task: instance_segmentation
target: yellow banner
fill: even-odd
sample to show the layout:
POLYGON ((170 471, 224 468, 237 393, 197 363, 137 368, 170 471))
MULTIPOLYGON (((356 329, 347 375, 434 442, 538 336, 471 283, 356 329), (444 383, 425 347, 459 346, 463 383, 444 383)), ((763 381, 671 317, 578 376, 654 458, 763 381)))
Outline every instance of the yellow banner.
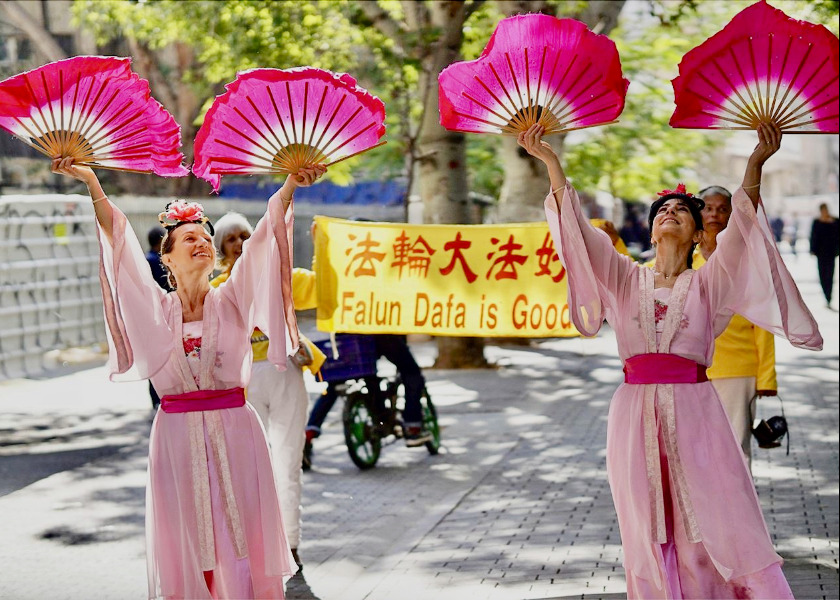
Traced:
POLYGON ((318 298, 317 325, 321 331, 364 333, 422 333, 445 336, 532 337, 567 337, 579 335, 571 322, 567 302, 566 273, 558 259, 546 223, 490 225, 419 225, 361 222, 317 216, 314 239, 318 298))

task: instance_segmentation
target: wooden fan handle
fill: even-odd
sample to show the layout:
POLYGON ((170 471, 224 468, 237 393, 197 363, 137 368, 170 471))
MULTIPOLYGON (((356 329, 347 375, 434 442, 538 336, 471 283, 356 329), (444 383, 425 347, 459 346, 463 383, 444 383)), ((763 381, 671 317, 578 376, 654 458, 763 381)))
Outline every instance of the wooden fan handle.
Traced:
MULTIPOLYGON (((568 128, 564 128, 553 130, 548 130, 542 135, 552 135, 590 128, 618 123, 620 120, 613 120, 613 121, 568 128)), ((516 131, 512 132, 504 132, 500 135, 515 137, 519 135, 520 131, 516 131)))

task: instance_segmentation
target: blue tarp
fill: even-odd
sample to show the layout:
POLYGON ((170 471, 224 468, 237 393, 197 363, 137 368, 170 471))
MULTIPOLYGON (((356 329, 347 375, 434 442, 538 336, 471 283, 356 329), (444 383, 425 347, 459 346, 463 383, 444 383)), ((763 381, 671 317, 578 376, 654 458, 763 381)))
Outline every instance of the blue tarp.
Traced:
MULTIPOLYGON (((339 186, 327 181, 311 187, 297 189, 295 193, 296 200, 314 204, 378 205, 387 206, 403 205, 405 189, 404 183, 393 181, 372 181, 360 182, 347 186, 339 186)), ((277 188, 278 182, 264 181, 223 182, 218 197, 265 201, 277 188)))

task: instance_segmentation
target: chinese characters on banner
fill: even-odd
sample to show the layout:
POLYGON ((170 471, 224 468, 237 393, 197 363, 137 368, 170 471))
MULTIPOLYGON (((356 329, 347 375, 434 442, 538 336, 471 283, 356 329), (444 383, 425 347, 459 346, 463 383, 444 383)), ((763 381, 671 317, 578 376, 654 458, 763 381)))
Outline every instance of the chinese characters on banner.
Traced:
POLYGON ((557 256, 546 223, 492 225, 415 225, 388 223, 357 222, 319 216, 315 218, 315 258, 318 295, 317 326, 322 331, 365 333, 421 333, 449 336, 571 337, 579 335, 571 322, 567 301, 566 273, 557 256))

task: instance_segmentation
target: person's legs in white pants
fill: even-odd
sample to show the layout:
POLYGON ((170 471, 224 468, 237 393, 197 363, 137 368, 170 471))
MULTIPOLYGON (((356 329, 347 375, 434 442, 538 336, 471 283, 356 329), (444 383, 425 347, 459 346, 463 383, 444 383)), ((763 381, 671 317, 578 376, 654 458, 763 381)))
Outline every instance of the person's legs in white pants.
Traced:
POLYGON ((284 524, 290 547, 296 550, 300 544, 301 528, 301 460, 305 438, 305 428, 308 405, 308 398, 301 369, 289 359, 286 371, 280 372, 268 361, 254 362, 251 380, 248 389, 248 400, 258 413, 266 430, 284 524))
POLYGON ((752 426, 755 416, 755 393, 756 377, 732 377, 712 380, 712 383, 721 399, 722 404, 744 453, 749 466, 751 466, 751 436, 752 426))

